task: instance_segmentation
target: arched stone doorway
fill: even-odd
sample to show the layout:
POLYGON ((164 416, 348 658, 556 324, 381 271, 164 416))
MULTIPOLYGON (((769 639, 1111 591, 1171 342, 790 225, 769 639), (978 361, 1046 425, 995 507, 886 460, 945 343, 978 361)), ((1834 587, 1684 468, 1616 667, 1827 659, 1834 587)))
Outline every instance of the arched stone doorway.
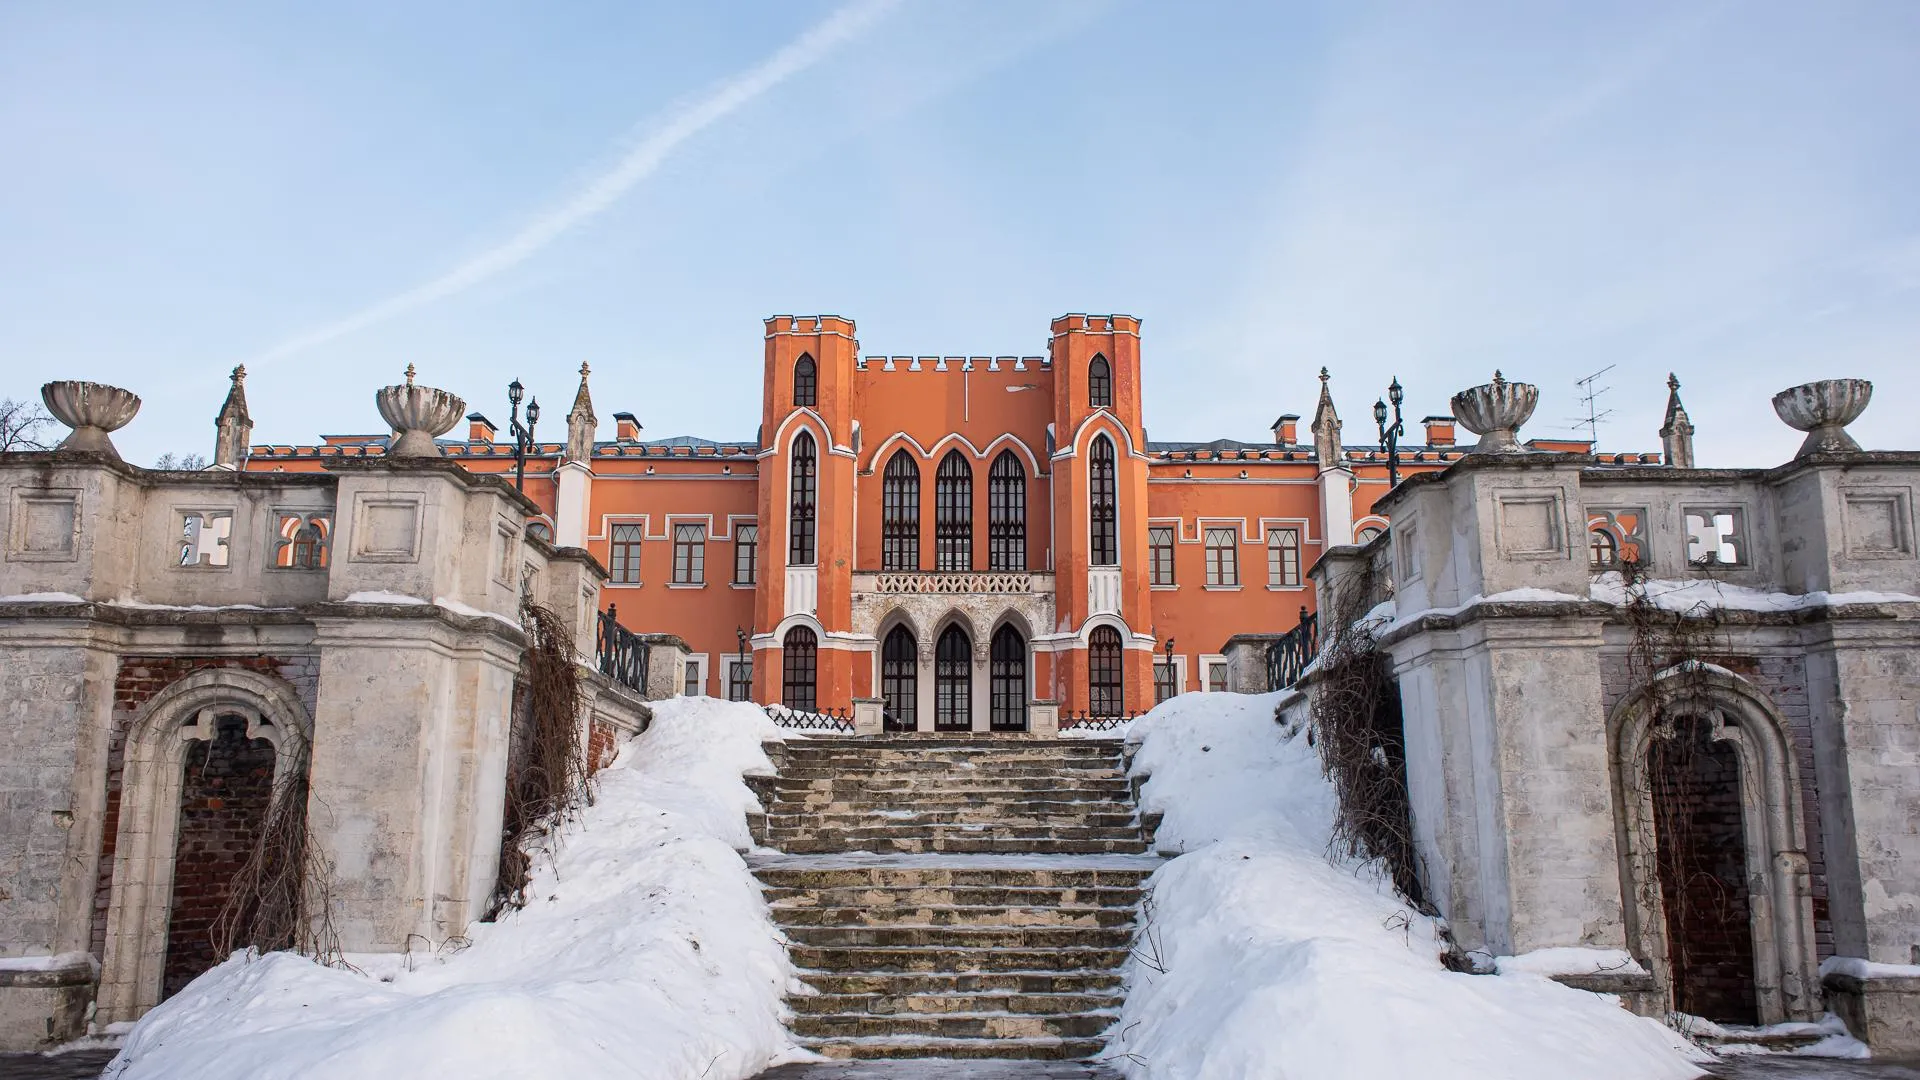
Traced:
POLYGON ((1027 642, 1018 629, 1010 624, 1004 624, 992 635, 990 651, 990 730, 1005 732, 1022 732, 1028 730, 1028 685, 1027 642))
POLYGON ((884 702, 884 726, 886 731, 909 732, 917 730, 918 708, 918 649, 914 634, 908 626, 902 624, 894 627, 885 637, 882 648, 881 675, 881 695, 884 702))
POLYGON ((1769 1023, 1819 1016, 1810 882, 1799 780, 1785 723, 1765 695, 1732 673, 1697 663, 1661 671, 1647 692, 1622 702, 1609 719, 1609 738, 1629 949, 1649 967, 1673 1009, 1706 1011, 1709 1019, 1769 1023))
POLYGON ((960 732, 972 730, 972 645, 970 637, 959 624, 948 625, 939 637, 935 652, 935 731, 960 732))
POLYGON ((211 922, 225 906, 231 876, 251 850, 277 786, 306 764, 312 721, 291 687, 279 679, 239 667, 197 670, 162 690, 134 718, 126 739, 98 1002, 98 1023, 134 1020, 220 958, 212 955, 211 922))

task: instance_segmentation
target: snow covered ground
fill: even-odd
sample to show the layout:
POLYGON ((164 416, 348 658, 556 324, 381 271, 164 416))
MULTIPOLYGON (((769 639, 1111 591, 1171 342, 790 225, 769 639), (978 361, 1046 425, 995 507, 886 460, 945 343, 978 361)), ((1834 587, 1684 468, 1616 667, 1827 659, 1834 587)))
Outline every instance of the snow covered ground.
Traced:
POLYGON ((1702 1055, 1669 1028, 1631 1014, 1605 998, 1561 986, 1517 963, 1500 975, 1461 975, 1443 969, 1435 924, 1403 905, 1389 887, 1362 868, 1331 865, 1327 857, 1333 796, 1304 737, 1287 738, 1272 717, 1278 695, 1248 696, 1214 693, 1180 695, 1135 722, 1127 738, 1140 744, 1133 769, 1149 775, 1141 809, 1164 812, 1160 846, 1186 852, 1155 873, 1142 939, 1129 966, 1129 996, 1106 1057, 1136 1080, 1540 1080, 1680 1080, 1702 1074, 1702 1055))
POLYGON ((294 955, 235 956, 147 1015, 133 1028, 106 1076, 115 1080, 362 1080, 369 1077, 552 1080, 736 1080, 754 1075, 789 1047, 781 1000, 793 972, 757 885, 736 850, 750 844, 744 814, 757 805, 740 775, 771 768, 759 744, 782 734, 756 707, 696 698, 656 702, 653 727, 624 746, 614 764, 600 774, 597 803, 564 828, 558 846, 538 858, 527 909, 471 930, 471 945, 382 965, 380 976, 324 967, 294 955))

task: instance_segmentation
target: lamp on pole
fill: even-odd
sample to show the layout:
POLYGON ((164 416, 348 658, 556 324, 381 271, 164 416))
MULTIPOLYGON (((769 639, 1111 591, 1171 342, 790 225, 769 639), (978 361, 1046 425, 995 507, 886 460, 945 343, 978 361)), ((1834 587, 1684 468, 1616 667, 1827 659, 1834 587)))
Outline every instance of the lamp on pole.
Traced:
MULTIPOLYGON (((748 639, 750 631, 737 625, 736 630, 738 653, 735 671, 732 682, 740 682, 739 666, 748 664, 748 639)), ((750 680, 751 676, 749 668, 747 693, 740 700, 748 700, 750 696, 750 680)))
POLYGON ((1176 696, 1183 691, 1178 680, 1178 670, 1174 662, 1174 653, 1175 639, 1170 635, 1164 642, 1165 661, 1167 666, 1169 682, 1172 686, 1172 695, 1176 696))
POLYGON ((1379 432, 1380 446, 1386 454, 1390 489, 1398 484, 1397 456, 1398 442, 1405 430, 1400 410, 1404 394, 1396 376, 1389 385, 1387 400, 1377 400, 1372 410, 1379 432), (1388 423, 1388 400, 1391 404, 1392 424, 1388 423))
POLYGON ((517 378, 508 385, 508 395, 511 407, 510 424, 510 433, 514 440, 516 469, 516 488, 523 491, 526 456, 535 446, 534 430, 539 413, 537 397, 528 403, 525 426, 521 424, 519 415, 520 405, 524 397, 524 388, 517 378))

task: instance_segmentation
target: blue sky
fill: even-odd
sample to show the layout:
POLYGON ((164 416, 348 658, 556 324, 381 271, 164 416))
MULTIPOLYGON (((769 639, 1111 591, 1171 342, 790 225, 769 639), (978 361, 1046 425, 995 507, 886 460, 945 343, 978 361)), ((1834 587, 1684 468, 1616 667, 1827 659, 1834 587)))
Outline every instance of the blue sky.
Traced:
POLYGON ((1371 437, 1367 407, 1397 373, 1415 420, 1496 369, 1543 387, 1531 435, 1565 433, 1579 408, 1574 379, 1612 363, 1604 448, 1654 448, 1668 370, 1679 372, 1705 464, 1770 464, 1789 457, 1799 438, 1771 415, 1770 393, 1816 376, 1872 378, 1877 400, 1853 431, 1870 448, 1920 448, 1905 414, 1920 386, 1920 10, 1910 3, 1004 3, 495 3, 168 4, 15 0, 0 7, 0 395, 30 396, 45 379, 78 376, 132 387, 147 404, 117 443, 136 462, 170 451, 208 451, 228 368, 247 361, 256 442, 380 428, 371 393, 408 365, 501 420, 504 383, 517 375, 560 416, 582 360, 592 363, 598 411, 633 410, 652 434, 750 438, 758 420, 761 318, 775 313, 851 315, 867 354, 1041 353, 1051 315, 1122 310, 1145 318, 1147 423, 1153 438, 1261 437, 1279 412, 1311 413, 1319 366, 1331 367, 1350 442, 1371 437))

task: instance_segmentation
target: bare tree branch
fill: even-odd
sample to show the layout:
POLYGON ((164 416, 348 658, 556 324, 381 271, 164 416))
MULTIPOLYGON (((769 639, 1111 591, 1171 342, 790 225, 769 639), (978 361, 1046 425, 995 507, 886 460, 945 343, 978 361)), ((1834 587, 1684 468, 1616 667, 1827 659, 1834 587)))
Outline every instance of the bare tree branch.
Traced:
POLYGON ((0 399, 0 452, 46 450, 51 448, 51 443, 43 435, 43 429, 54 424, 54 420, 38 402, 6 399, 0 399))

